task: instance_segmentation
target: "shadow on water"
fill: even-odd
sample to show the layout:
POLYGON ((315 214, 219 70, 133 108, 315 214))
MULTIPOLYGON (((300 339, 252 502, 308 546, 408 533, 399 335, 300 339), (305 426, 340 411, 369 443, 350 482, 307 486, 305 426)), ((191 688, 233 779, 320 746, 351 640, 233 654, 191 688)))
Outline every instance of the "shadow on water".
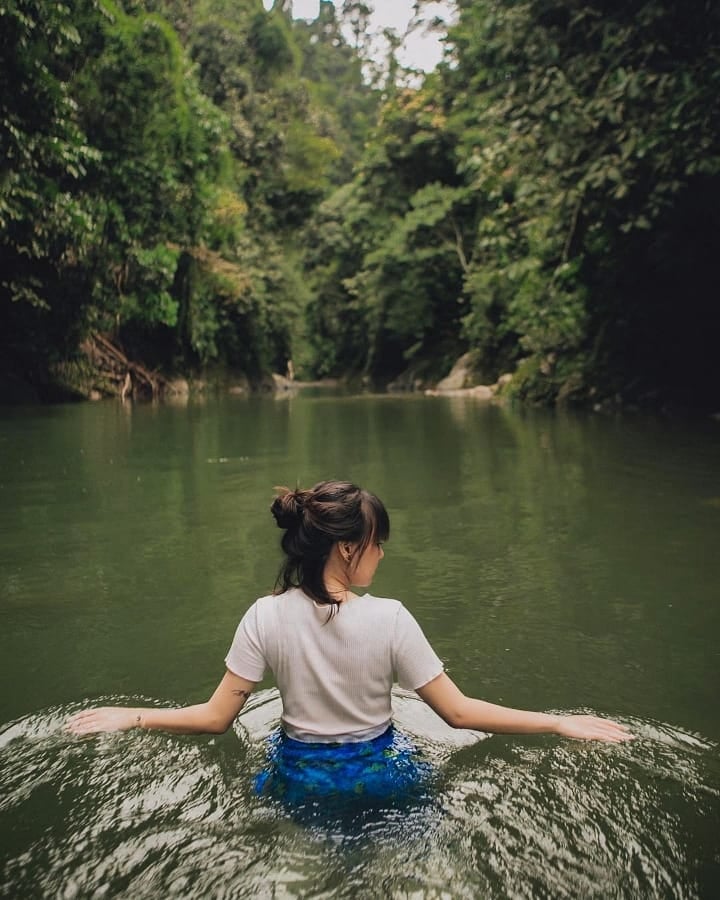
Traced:
MULTIPOLYGON (((393 697, 396 725, 415 740, 419 753, 437 770, 431 788, 420 800, 370 808, 349 806, 344 815, 318 815, 302 825, 282 807, 253 794, 252 777, 264 763, 264 738, 277 726, 281 704, 275 690, 260 691, 237 721, 235 731, 219 738, 191 738, 148 731, 75 738, 64 731, 64 721, 78 706, 57 707, 14 721, 0 731, 2 895, 10 897, 252 897, 294 896, 303 897, 711 897, 720 885, 720 754, 718 746, 700 737, 651 720, 626 720, 638 739, 625 745, 580 744, 548 737, 506 738, 450 730, 415 696, 398 690, 393 697)), ((147 698, 102 697, 99 703, 148 703, 147 698)))

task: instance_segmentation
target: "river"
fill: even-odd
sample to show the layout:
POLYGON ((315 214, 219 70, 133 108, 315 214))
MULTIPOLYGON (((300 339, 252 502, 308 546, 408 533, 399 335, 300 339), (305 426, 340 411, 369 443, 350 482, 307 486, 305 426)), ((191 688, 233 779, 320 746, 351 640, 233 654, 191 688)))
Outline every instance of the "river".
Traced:
POLYGON ((210 398, 185 405, 86 404, 0 410, 0 667, 0 895, 10 897, 467 897, 714 897, 720 889, 720 424, 705 422, 593 416, 481 406, 471 398, 339 394, 308 390, 291 396, 210 398), (516 707, 607 714, 629 725, 638 739, 623 745, 582 744, 547 736, 482 738, 448 729, 413 696, 395 695, 396 719, 435 768, 434 785, 422 802, 304 823, 253 792, 252 775, 263 762, 263 736, 277 723, 279 700, 269 680, 226 736, 194 737, 138 732, 75 739, 62 728, 67 716, 88 704, 180 704, 203 701, 216 686, 237 621, 255 598, 271 591, 280 559, 279 535, 268 510, 275 485, 308 485, 327 477, 353 479, 384 498, 393 529, 371 592, 404 600, 464 692, 516 707))

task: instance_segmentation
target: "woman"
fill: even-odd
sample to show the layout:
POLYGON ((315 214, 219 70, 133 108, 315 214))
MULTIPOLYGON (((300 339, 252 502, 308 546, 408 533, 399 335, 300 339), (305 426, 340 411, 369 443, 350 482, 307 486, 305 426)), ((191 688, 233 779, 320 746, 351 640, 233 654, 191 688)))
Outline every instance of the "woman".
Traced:
POLYGON ((258 599, 242 618, 225 661, 226 673, 208 702, 180 709, 106 708, 84 710, 71 718, 67 726, 75 734, 141 728, 187 733, 221 733, 227 730, 268 668, 274 674, 283 703, 282 729, 271 741, 270 768, 258 779, 258 788, 271 783, 328 794, 348 783, 347 771, 366 773, 353 789, 384 794, 389 786, 404 787, 423 772, 412 762, 412 747, 391 726, 391 690, 394 679, 405 689, 414 690, 449 726, 498 733, 551 733, 577 739, 619 742, 632 737, 623 726, 597 716, 553 715, 508 708, 465 696, 443 670, 443 666, 413 617, 399 601, 352 593, 351 586, 366 588, 372 583, 390 529, 386 508, 376 496, 346 481, 324 481, 307 490, 281 488, 270 509, 283 533, 281 543, 285 556, 274 594, 258 599))

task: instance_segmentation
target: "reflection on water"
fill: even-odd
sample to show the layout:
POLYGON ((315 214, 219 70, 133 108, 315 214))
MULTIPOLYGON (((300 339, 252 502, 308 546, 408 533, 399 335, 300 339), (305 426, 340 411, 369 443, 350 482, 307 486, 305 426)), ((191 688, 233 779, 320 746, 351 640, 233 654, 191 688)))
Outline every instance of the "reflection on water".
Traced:
MULTIPOLYGON (((398 690, 394 697, 395 723, 415 739, 421 752, 439 771, 429 802, 361 811, 340 824, 332 818, 303 828, 281 809, 252 793, 251 778, 263 761, 263 738, 276 727, 280 710, 277 692, 262 691, 236 723, 236 733, 209 740, 141 731, 77 739, 63 731, 64 720, 78 707, 59 707, 15 721, 0 734, 0 767, 2 771, 3 896, 224 897, 312 896, 316 897, 441 896, 464 897, 703 897, 717 881, 720 866, 717 843, 720 790, 720 754, 717 746, 698 736, 652 721, 626 721, 639 738, 626 745, 579 744, 552 738, 503 738, 450 730, 413 695, 398 690)), ((140 698, 106 697, 100 703, 148 703, 140 698)))

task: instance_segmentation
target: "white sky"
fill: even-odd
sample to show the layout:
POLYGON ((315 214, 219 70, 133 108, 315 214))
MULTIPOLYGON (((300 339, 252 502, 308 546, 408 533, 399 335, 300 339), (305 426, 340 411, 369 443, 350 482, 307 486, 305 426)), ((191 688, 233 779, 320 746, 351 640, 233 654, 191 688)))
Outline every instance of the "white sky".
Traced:
MULTIPOLYGON (((435 67, 442 57, 442 46, 437 33, 425 34, 422 28, 414 32, 407 40, 403 50, 398 54, 401 64, 428 71, 435 67)), ((368 0, 375 8, 371 21, 371 32, 379 31, 390 26, 403 35, 413 15, 414 0, 368 0)), ((423 5, 423 19, 430 20, 435 16, 440 16, 447 20, 452 14, 452 0, 439 0, 439 2, 429 2, 423 5)), ((293 13, 295 18, 313 19, 317 17, 319 9, 319 0, 293 0, 293 13)), ((262 0, 267 10, 271 7, 274 0, 262 0)), ((342 0, 336 0, 336 7, 340 8, 342 0)))

